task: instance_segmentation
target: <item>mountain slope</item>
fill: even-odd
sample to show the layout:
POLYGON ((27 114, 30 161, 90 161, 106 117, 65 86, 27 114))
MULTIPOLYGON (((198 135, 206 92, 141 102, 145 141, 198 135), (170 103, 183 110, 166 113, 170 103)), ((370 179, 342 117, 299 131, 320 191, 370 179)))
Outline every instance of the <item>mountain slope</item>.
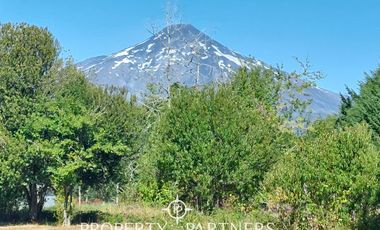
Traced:
MULTIPOLYGON (((152 36, 147 40, 141 43, 108 56, 101 56, 90 58, 77 64, 79 69, 83 70, 91 81, 96 84, 104 86, 110 85, 127 88, 132 95, 142 96, 147 90, 147 85, 150 83, 158 84, 164 88, 175 82, 179 82, 188 86, 201 85, 213 82, 224 81, 228 79, 233 71, 242 65, 247 64, 262 66, 264 68, 269 68, 266 64, 253 58, 247 58, 229 49, 198 30, 191 25, 185 24, 180 24, 167 27, 152 36)), ((339 107, 340 101, 339 95, 323 89, 317 88, 306 89, 313 99, 313 104, 310 106, 315 116, 325 116, 337 112, 339 107)))

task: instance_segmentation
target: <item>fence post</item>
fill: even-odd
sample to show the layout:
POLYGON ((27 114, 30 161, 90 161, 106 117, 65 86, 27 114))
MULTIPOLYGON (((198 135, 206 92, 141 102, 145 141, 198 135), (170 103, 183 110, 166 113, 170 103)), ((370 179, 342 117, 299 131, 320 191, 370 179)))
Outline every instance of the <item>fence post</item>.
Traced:
POLYGON ((117 183, 116 186, 116 203, 118 206, 119 202, 119 183, 117 183))
POLYGON ((78 204, 80 207, 81 203, 81 186, 79 186, 78 189, 78 204))

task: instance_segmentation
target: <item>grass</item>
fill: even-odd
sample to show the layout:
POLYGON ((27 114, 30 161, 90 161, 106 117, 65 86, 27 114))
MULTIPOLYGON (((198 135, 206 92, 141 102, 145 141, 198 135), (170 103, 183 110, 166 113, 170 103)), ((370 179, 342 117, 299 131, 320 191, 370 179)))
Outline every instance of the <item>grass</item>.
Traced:
MULTIPOLYGON (((144 229, 148 229, 148 225, 145 223, 158 223, 162 226, 166 224, 165 229, 186 229, 186 224, 188 223, 194 227, 198 225, 201 225, 203 229, 207 229, 209 223, 231 223, 237 226, 241 223, 255 223, 259 222, 265 224, 272 222, 273 217, 260 212, 246 214, 236 210, 226 209, 219 209, 210 214, 205 214, 191 210, 182 221, 177 225, 175 220, 170 217, 161 207, 154 207, 142 204, 132 204, 118 205, 107 203, 105 204, 90 205, 86 204, 74 207, 74 211, 72 221, 73 226, 67 227, 57 225, 56 219, 46 219, 38 224, 34 225, 22 223, 24 225, 11 225, 0 227, 0 230, 7 229, 13 230, 24 229, 36 229, 68 230, 81 229, 80 223, 110 223, 112 224, 119 223, 123 224, 128 223, 140 223, 144 224, 144 229)), ((54 212, 53 208, 44 211, 51 214, 46 216, 52 217, 54 212)), ((104 226, 104 230, 112 228, 104 226)), ((151 229, 159 229, 157 225, 151 229)), ((226 226, 225 229, 230 229, 230 226, 226 226)), ((220 225, 217 229, 222 229, 220 225)), ((274 228, 278 229, 282 228, 274 228)))

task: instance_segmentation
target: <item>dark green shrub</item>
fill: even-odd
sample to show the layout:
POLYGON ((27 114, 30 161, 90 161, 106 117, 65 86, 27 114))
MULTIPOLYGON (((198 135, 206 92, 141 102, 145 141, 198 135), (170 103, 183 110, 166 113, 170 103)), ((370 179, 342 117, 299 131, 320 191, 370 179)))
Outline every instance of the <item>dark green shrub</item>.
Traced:
POLYGON ((203 211, 209 211, 216 207, 225 207, 239 203, 245 205, 260 189, 259 185, 265 174, 283 153, 293 138, 291 132, 285 132, 282 119, 278 116, 277 105, 279 98, 279 82, 274 79, 275 74, 269 70, 265 71, 258 69, 250 71, 243 69, 237 74, 232 82, 216 87, 205 87, 201 89, 172 86, 170 101, 162 112, 152 132, 148 152, 140 161, 140 191, 144 197, 154 201, 169 202, 179 193, 181 199, 203 211))
POLYGON ((342 129, 334 128, 334 120, 328 120, 317 124, 289 150, 266 177, 263 183, 263 191, 262 200, 267 206, 270 212, 278 214, 281 219, 288 227, 293 226, 306 229, 317 228, 326 229, 352 225, 365 219, 375 212, 376 202, 376 196, 379 186, 379 176, 380 151, 373 145, 371 133, 366 125, 360 124, 342 129))

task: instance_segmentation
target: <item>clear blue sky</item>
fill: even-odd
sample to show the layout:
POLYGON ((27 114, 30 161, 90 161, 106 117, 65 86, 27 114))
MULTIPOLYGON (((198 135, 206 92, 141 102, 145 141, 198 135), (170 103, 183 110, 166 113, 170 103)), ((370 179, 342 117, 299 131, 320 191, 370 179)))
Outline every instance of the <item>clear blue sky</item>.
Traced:
MULTIPOLYGON (((293 57, 309 58, 315 70, 321 70, 327 77, 319 82, 319 86, 337 92, 344 91, 345 85, 356 89, 358 82, 364 78, 364 73, 375 69, 380 63, 380 0, 259 0, 178 0, 174 2, 178 8, 183 22, 192 24, 226 46, 244 55, 251 55, 272 65, 283 64, 286 70, 293 70, 297 66, 293 57)), ((152 23, 163 25, 166 0, 140 0, 136 1, 94 0, 0 0, 0 22, 25 22, 46 27, 52 32, 66 51, 64 55, 71 54, 78 61, 89 57, 112 53, 144 40, 150 35, 147 29, 152 23)))

